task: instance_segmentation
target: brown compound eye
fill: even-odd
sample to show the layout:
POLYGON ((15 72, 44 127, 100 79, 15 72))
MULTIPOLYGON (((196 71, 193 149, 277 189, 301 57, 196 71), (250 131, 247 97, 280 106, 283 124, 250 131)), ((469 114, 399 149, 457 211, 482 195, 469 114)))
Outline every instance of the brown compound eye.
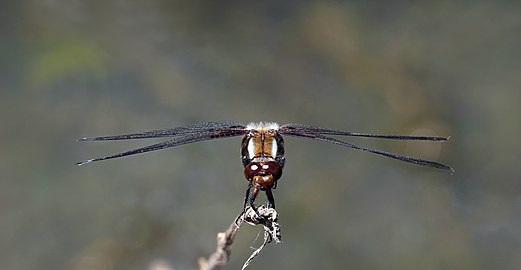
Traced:
POLYGON ((253 162, 249 164, 244 168, 244 174, 246 178, 246 179, 251 180, 255 176, 259 176, 272 175, 274 180, 278 180, 281 176, 282 174, 282 170, 280 166, 280 165, 275 162, 253 162))
POLYGON ((263 174, 267 174, 272 175, 275 180, 277 180, 281 177, 282 173, 282 169, 281 169, 280 165, 274 162, 269 162, 261 164, 261 171, 265 173, 263 174))
POLYGON ((261 171, 262 167, 260 163, 258 163, 254 162, 256 163, 251 163, 247 165, 244 169, 244 174, 246 178, 246 179, 250 180, 254 177, 252 176, 258 175, 261 171))

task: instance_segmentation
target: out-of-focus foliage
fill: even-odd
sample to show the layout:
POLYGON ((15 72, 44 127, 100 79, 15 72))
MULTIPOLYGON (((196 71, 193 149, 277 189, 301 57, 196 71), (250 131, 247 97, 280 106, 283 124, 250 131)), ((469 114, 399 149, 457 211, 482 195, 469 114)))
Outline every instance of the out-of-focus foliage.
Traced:
POLYGON ((103 52, 88 46, 84 43, 74 44, 64 42, 64 44, 57 44, 53 47, 48 52, 42 53, 35 59, 33 69, 27 74, 29 75, 27 79, 35 84, 34 87, 39 88, 48 85, 61 78, 74 76, 75 74, 102 75, 106 73, 103 52))
MULTIPOLYGON (((129 149, 149 142, 75 143, 79 137, 140 131, 213 120, 297 122, 353 131, 451 136, 449 143, 412 143, 353 139, 353 143, 444 162, 457 169, 454 175, 312 141, 286 138, 287 165, 275 194, 281 218, 285 244, 269 246, 253 264, 252 269, 521 269, 521 168, 521 126, 517 117, 521 114, 521 7, 517 1, 259 1, 251 4, 239 1, 84 1, 29 0, 3 2, 0 15, 0 269, 28 269, 195 269, 198 256, 208 256, 215 248, 215 234, 225 229, 241 209, 245 184, 238 156, 240 138, 188 145, 149 154, 75 167, 76 161, 129 149)), ((228 269, 237 269, 250 253, 257 230, 245 229, 239 233, 228 269)))

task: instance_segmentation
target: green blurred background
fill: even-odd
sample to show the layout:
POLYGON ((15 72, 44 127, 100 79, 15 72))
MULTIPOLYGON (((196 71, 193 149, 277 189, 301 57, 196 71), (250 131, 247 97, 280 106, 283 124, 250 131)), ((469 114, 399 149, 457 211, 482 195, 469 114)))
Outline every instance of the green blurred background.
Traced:
MULTIPOLYGON (((275 192, 285 244, 267 246, 250 269, 521 269, 521 184, 520 180, 521 92, 521 6, 518 1, 283 1, 145 1, 28 0, 2 2, 0 20, 0 269, 196 269, 198 256, 208 256, 215 248, 215 235, 226 228, 241 209, 246 184, 239 158, 240 138, 211 141, 79 167, 73 165, 76 161, 111 154, 157 141, 110 142, 75 142, 81 137, 135 132, 214 120, 291 122, 362 132, 451 136, 449 143, 411 143, 364 139, 349 141, 380 149, 435 160, 455 167, 455 175, 317 142, 286 137, 287 166, 275 192)), ((249 255, 259 228, 244 228, 237 237, 228 269, 238 269, 249 255)))

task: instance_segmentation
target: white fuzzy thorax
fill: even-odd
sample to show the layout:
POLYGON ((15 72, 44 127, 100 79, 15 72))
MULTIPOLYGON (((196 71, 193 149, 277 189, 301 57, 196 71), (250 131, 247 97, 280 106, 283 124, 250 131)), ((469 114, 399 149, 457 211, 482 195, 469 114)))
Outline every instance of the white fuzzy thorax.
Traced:
POLYGON ((262 122, 254 123, 256 122, 252 122, 248 124, 247 123, 246 129, 249 130, 260 130, 258 131, 267 130, 278 130, 280 125, 274 122, 262 122))

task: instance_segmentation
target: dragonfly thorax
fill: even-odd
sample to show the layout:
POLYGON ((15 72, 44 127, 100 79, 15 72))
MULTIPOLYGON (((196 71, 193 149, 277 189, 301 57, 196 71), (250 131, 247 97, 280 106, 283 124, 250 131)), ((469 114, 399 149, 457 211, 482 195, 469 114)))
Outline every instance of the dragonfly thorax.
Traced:
POLYGON ((264 129, 254 130, 256 129, 248 131, 243 138, 241 146, 241 159, 244 167, 253 162, 266 162, 270 161, 278 163, 281 168, 284 166, 284 141, 281 135, 277 131, 276 129, 264 129))

